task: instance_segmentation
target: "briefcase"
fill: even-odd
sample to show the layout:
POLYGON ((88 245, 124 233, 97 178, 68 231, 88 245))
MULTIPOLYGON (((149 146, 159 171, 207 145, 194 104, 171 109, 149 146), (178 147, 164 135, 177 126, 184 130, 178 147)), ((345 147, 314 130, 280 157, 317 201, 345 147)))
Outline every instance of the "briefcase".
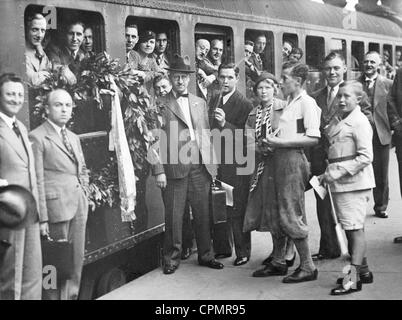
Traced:
POLYGON ((64 280, 71 279, 74 271, 73 266, 73 247, 72 242, 65 240, 54 240, 48 237, 42 237, 41 241, 42 247, 42 255, 43 267, 48 266, 54 266, 56 270, 58 280, 64 280))
POLYGON ((215 180, 211 185, 211 209, 213 221, 214 224, 223 223, 227 221, 226 202, 226 192, 215 180))

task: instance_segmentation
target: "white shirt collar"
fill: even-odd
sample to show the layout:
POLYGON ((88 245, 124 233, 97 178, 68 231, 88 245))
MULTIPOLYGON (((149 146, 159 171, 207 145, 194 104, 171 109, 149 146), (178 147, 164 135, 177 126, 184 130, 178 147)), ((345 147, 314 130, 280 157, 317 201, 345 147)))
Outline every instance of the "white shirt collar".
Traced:
POLYGON ((226 103, 229 99, 234 93, 236 89, 235 87, 232 91, 222 97, 223 103, 223 104, 227 104, 226 103))
POLYGON ((372 81, 376 80, 377 76, 378 78, 378 73, 377 73, 372 77, 371 78, 366 75, 365 76, 365 81, 372 81))
POLYGON ((10 128, 11 129, 13 128, 13 124, 16 120, 16 117, 15 116, 11 117, 7 116, 7 115, 0 111, 0 116, 6 123, 10 128))
MULTIPOLYGON (((62 127, 59 126, 57 125, 49 119, 46 120, 54 127, 54 128, 59 135, 60 137, 61 135, 61 133, 62 127)), ((65 126, 63 127, 64 129, 65 127, 65 126)))
POLYGON ((303 96, 306 95, 306 92, 303 88, 300 93, 293 99, 292 100, 290 96, 288 96, 287 101, 286 107, 287 106, 293 103, 298 100, 303 96))

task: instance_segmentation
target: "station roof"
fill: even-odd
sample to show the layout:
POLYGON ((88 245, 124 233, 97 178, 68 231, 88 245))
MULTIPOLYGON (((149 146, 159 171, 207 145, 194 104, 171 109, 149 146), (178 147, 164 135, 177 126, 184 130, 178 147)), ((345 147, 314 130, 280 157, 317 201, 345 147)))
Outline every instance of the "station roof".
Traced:
MULTIPOLYGON (((221 16, 224 12, 254 16, 265 19, 276 19, 316 25, 344 29, 345 14, 341 8, 327 4, 322 4, 306 0, 163 0, 158 2, 167 2, 195 8, 219 12, 221 16)), ((385 18, 367 14, 360 12, 356 12, 356 31, 386 35, 392 37, 402 37, 402 29, 395 23, 385 18)))

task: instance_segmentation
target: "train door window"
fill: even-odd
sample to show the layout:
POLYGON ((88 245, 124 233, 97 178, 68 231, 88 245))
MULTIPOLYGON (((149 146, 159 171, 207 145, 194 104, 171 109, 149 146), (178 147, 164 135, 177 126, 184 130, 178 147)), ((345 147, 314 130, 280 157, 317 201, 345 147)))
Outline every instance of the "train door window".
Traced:
POLYGON ((402 46, 396 46, 395 49, 395 67, 398 68, 402 67, 402 46))
POLYGON ((323 60, 325 56, 325 41, 323 37, 310 36, 306 36, 305 48, 306 52, 306 63, 309 67, 309 76, 306 82, 306 86, 307 92, 311 93, 315 91, 323 85, 324 81, 321 76, 320 67, 323 60))
POLYGON ((246 29, 244 37, 244 55, 245 53, 244 61, 245 63, 246 95, 250 100, 253 96, 253 90, 254 82, 258 77, 258 71, 265 70, 271 73, 275 73, 275 62, 274 39, 274 35, 272 31, 246 29))
MULTIPOLYGON (((105 43, 104 20, 100 13, 88 11, 56 7, 56 9, 49 14, 56 12, 56 17, 48 21, 46 34, 41 42, 45 53, 49 59, 49 63, 44 59, 43 54, 40 50, 35 50, 34 37, 30 40, 32 29, 32 34, 39 31, 30 28, 37 22, 38 14, 42 14, 46 16, 44 12, 44 6, 36 5, 28 5, 24 14, 25 27, 27 43, 26 53, 27 57, 27 74, 28 82, 32 85, 29 90, 30 122, 31 129, 39 125, 43 120, 43 110, 35 110, 36 99, 39 94, 38 86, 43 85, 46 78, 50 75, 52 70, 57 71, 60 65, 67 64, 71 54, 67 44, 67 30, 72 24, 76 25, 83 24, 78 30, 83 29, 82 42, 80 50, 76 54, 74 63, 68 63, 69 68, 74 74, 77 79, 81 76, 80 71, 83 64, 83 59, 87 59, 95 54, 105 50, 105 43), (92 48, 90 51, 90 44, 92 38, 92 48), (89 40, 85 41, 85 37, 89 40)), ((107 110, 98 108, 95 103, 76 101, 70 128, 77 133, 85 133, 106 130, 109 126, 107 114, 107 110)))
POLYGON ((283 62, 286 61, 290 54, 293 49, 298 47, 298 37, 296 34, 288 33, 284 33, 282 39, 282 54, 283 62))
POLYGON ((329 47, 330 51, 336 51, 342 53, 345 58, 346 63, 347 62, 347 58, 346 53, 347 52, 346 41, 342 39, 339 39, 333 38, 331 39, 330 40, 329 47))
POLYGON ((365 52, 364 51, 364 42, 358 41, 352 41, 351 46, 352 59, 351 64, 351 70, 355 72, 361 71, 362 69, 363 61, 365 52))
MULTIPOLYGON (((177 22, 172 20, 159 19, 153 18, 148 18, 133 16, 128 16, 125 23, 126 27, 134 25, 137 26, 138 34, 140 34, 144 31, 153 31, 156 35, 160 34, 165 33, 167 38, 167 45, 165 51, 166 55, 170 60, 174 54, 180 54, 179 26, 177 22)), ((134 50, 138 51, 139 47, 138 41, 134 49, 134 50)))
POLYGON ((375 51, 379 53, 380 53, 380 45, 378 43, 374 43, 370 42, 369 45, 369 50, 367 51, 375 51))
POLYGON ((392 45, 386 44, 384 44, 383 47, 383 56, 382 54, 383 59, 383 63, 389 65, 393 66, 393 56, 392 45))

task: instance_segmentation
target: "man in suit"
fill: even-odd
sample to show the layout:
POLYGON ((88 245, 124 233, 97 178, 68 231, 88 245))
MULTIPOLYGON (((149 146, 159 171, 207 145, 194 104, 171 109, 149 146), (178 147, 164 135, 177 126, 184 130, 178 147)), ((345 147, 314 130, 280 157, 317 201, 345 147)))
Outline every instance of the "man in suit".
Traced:
POLYGON ((93 46, 94 45, 93 40, 93 31, 92 27, 86 27, 84 31, 83 37, 83 41, 81 47, 81 48, 85 54, 86 57, 91 57, 95 55, 94 49, 93 46))
POLYGON ((131 50, 133 50, 139 39, 138 33, 138 29, 137 25, 133 24, 132 24, 125 27, 126 48, 126 58, 127 62, 130 55, 131 50))
POLYGON ((263 34, 259 34, 256 38, 254 42, 254 52, 251 56, 249 60, 254 66, 258 71, 267 70, 267 67, 265 58, 264 53, 266 45, 266 36, 263 34))
POLYGON ((25 52, 27 77, 30 84, 36 86, 42 83, 50 76, 50 72, 52 68, 52 65, 44 50, 42 43, 46 33, 47 22, 43 15, 39 14, 36 14, 28 18, 26 29, 27 30, 26 37, 26 47, 25 52))
POLYGON ((392 134, 388 114, 387 97, 392 85, 392 81, 383 76, 378 73, 378 69, 381 63, 381 57, 378 52, 372 51, 364 55, 363 66, 364 72, 358 80, 362 83, 364 90, 368 96, 372 108, 373 120, 373 166, 376 186, 373 190, 375 216, 382 218, 389 218, 386 211, 389 201, 389 181, 388 183, 389 159, 392 134))
POLYGON ((68 300, 77 299, 80 285, 81 273, 84 259, 85 231, 87 218, 88 202, 84 191, 88 184, 88 175, 83 154, 78 136, 66 129, 66 124, 70 120, 73 104, 70 94, 62 89, 57 89, 49 93, 46 108, 48 119, 40 126, 30 133, 30 138, 33 143, 33 150, 34 154, 39 195, 40 229, 42 236, 49 236, 54 240, 66 239, 73 244, 73 259, 74 271, 71 279, 60 283, 56 290, 50 289, 44 291, 44 297, 50 299, 59 299, 68 300))
MULTIPOLYGON (((394 131, 393 138, 393 143, 395 146, 398 163, 399 174, 400 192, 402 197, 402 68, 398 68, 394 81, 388 96, 389 117, 391 125, 391 127, 394 131)), ((402 236, 399 236, 394 239, 394 243, 402 243, 402 236)))
POLYGON ((186 202, 189 202, 192 209, 198 254, 198 264, 216 269, 222 269, 224 265, 215 260, 211 243, 209 208, 209 197, 211 178, 216 176, 217 170, 216 166, 211 159, 212 148, 210 142, 210 134, 206 104, 205 101, 187 92, 190 79, 189 74, 193 72, 190 68, 188 57, 183 58, 176 55, 169 68, 173 91, 161 99, 163 125, 161 133, 161 162, 153 167, 153 173, 156 177, 156 183, 163 191, 163 197, 165 205, 165 231, 163 256, 164 264, 163 270, 165 274, 171 274, 175 272, 180 263, 182 239, 182 223, 186 202))
POLYGON ((168 68, 169 66, 169 60, 167 56, 166 50, 168 45, 168 40, 166 32, 160 32, 156 34, 155 44, 155 48, 154 51, 152 55, 155 59, 155 60, 159 67, 164 68, 168 68))
POLYGON ((78 21, 77 22, 73 22, 67 25, 64 35, 64 44, 60 47, 52 46, 48 53, 49 58, 54 65, 57 67, 63 68, 62 69, 63 74, 69 83, 72 84, 76 82, 76 79, 79 74, 81 70, 81 63, 85 57, 85 52, 80 48, 82 44, 84 38, 84 34, 85 26, 82 22, 78 21))
POLYGON ((218 172, 218 179, 234 187, 233 193, 234 205, 227 207, 227 222, 214 225, 213 230, 213 243, 216 258, 223 257, 229 257, 232 253, 233 241, 235 246, 236 258, 233 265, 237 266, 243 265, 249 261, 251 248, 251 237, 250 232, 243 232, 243 224, 248 195, 249 183, 249 175, 238 175, 237 168, 243 166, 237 162, 236 154, 240 152, 244 154, 245 144, 241 141, 236 141, 235 131, 244 130, 246 121, 249 113, 253 108, 252 103, 243 96, 236 88, 237 83, 239 79, 239 68, 232 63, 228 64, 221 64, 218 71, 218 80, 223 95, 217 94, 212 97, 209 107, 211 123, 211 129, 217 129, 221 132, 225 132, 222 136, 221 144, 219 152, 221 157, 218 172), (230 131, 232 140, 231 144, 225 136, 230 131), (233 155, 231 160, 225 158, 228 151, 233 155), (226 146, 230 146, 235 150, 228 150, 226 146))
MULTIPOLYGON (((344 82, 344 76, 347 70, 344 57, 339 52, 332 52, 325 57, 323 65, 323 75, 328 85, 313 94, 318 106, 322 109, 320 127, 322 132, 337 113, 338 109, 337 107, 338 101, 337 94, 339 89, 339 85, 344 82)), ((321 232, 319 252, 313 255, 313 260, 332 259, 336 258, 340 256, 340 250, 335 231, 335 225, 332 217, 330 201, 328 196, 323 200, 315 193, 317 209, 317 214, 321 232)), ((324 173, 327 166, 326 162, 327 160, 328 142, 323 133, 319 144, 311 148, 310 152, 311 168, 312 174, 318 176, 324 173)), ((361 107, 364 114, 372 121, 369 102, 366 95, 362 100, 361 107)))
MULTIPOLYGON (((24 99, 24 87, 21 79, 13 74, 3 74, 0 78, 0 179, 6 180, 9 185, 13 184, 21 186, 32 192, 34 198, 38 200, 34 159, 26 128, 20 121, 16 119, 16 115, 22 107, 24 99)), ((14 230, 2 227, 0 229, 0 241, 7 244, 7 248, 0 266, 0 300, 24 300, 29 299, 40 300, 42 287, 42 265, 39 226, 36 211, 35 222, 20 230, 14 230)))

